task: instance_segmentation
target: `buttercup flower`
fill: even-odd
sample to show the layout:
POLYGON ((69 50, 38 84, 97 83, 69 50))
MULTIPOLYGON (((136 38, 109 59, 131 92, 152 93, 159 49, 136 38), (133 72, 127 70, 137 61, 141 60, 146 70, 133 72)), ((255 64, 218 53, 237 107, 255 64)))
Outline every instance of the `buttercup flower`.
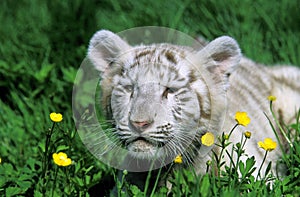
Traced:
POLYGON ((50 119, 54 122, 61 122, 63 118, 62 115, 63 114, 53 112, 53 113, 50 114, 50 119))
POLYGON ((214 144, 214 135, 210 132, 205 133, 201 138, 201 141, 203 145, 208 146, 210 146, 214 144))
POLYGON ((262 148, 267 151, 271 151, 275 149, 277 145, 277 143, 270 138, 266 138, 263 143, 261 140, 260 142, 259 140, 258 145, 261 149, 262 148))
POLYGON ((246 127, 250 122, 250 118, 248 116, 246 112, 236 112, 235 117, 235 119, 237 123, 238 124, 246 127))
POLYGON ((67 154, 62 152, 58 152, 60 153, 55 153, 52 155, 54 163, 59 166, 67 166, 71 165, 72 161, 71 159, 67 157, 67 154))
POLYGON ((270 95, 269 97, 268 95, 268 100, 271 101, 271 102, 276 100, 276 96, 270 95))
POLYGON ((123 174, 126 175, 128 174, 128 172, 125 168, 125 170, 123 170, 123 174))
POLYGON ((229 134, 224 134, 223 138, 226 140, 230 139, 229 138, 229 134))
POLYGON ((183 156, 179 155, 175 157, 174 162, 175 163, 180 164, 184 161, 182 161, 182 157, 183 156))
POLYGON ((249 139, 251 136, 251 132, 247 131, 244 133, 244 136, 249 139))
POLYGON ((0 157, 0 165, 2 161, 2 160, 0 157))
POLYGON ((210 161, 209 159, 206 163, 206 165, 210 166, 212 163, 211 159, 210 161))

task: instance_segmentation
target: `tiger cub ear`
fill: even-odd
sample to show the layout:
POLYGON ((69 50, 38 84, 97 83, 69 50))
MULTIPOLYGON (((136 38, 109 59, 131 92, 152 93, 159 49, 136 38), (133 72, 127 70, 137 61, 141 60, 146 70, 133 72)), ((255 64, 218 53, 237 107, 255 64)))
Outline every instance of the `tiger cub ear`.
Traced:
POLYGON ((101 72, 104 72, 111 62, 112 62, 122 53, 123 53, 131 48, 128 44, 117 35, 109 31, 105 30, 100 30, 94 34, 90 41, 88 49, 88 53, 87 55, 90 61, 91 61, 95 68, 101 72))
POLYGON ((241 58, 241 52, 239 47, 236 41, 232 38, 228 36, 222 36, 212 41, 205 47, 199 51, 196 55, 197 59, 201 61, 202 62, 197 62, 205 66, 208 71, 213 74, 217 77, 219 77, 223 78, 222 80, 226 79, 239 63, 239 62, 241 58))

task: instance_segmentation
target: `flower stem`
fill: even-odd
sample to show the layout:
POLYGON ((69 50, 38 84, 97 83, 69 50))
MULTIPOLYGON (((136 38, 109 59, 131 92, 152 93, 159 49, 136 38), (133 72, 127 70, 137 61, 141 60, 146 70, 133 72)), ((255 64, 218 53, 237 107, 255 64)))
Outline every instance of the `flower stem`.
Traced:
MULTIPOLYGON (((233 165, 233 168, 235 169, 236 167, 235 163, 234 164, 233 157, 232 156, 233 155, 233 151, 231 152, 231 154, 226 150, 225 151, 230 160, 230 170, 232 168, 233 165)), ((232 149, 233 150, 233 149, 232 149)))
POLYGON ((286 139, 291 148, 293 148, 293 144, 290 140, 286 134, 286 133, 279 122, 274 113, 272 105, 272 100, 270 103, 270 109, 271 113, 274 118, 275 122, 284 138, 286 139))
POLYGON ((42 180, 45 181, 45 178, 47 173, 49 162, 48 158, 49 158, 48 152, 49 150, 51 138, 55 125, 55 122, 53 122, 53 124, 50 130, 47 132, 46 137, 45 148, 43 160, 42 167, 42 180))
POLYGON ((162 168, 160 168, 156 177, 156 179, 154 185, 152 189, 151 195, 149 196, 154 196, 154 193, 157 186, 159 182, 159 179, 161 175, 162 168))
POLYGON ((229 134, 228 139, 229 139, 231 135, 234 130, 239 124, 236 124, 231 130, 229 134))
POLYGON ((210 165, 206 162, 206 175, 209 171, 210 165))
POLYGON ((259 175, 260 178, 261 177, 260 174, 260 172, 265 161, 267 156, 268 151, 265 151, 265 154, 262 162, 258 171, 258 173, 256 179, 257 181, 259 175))
POLYGON ((242 145, 241 149, 243 150, 245 145, 247 141, 247 139, 246 137, 242 145))
POLYGON ((72 187, 72 183, 70 177, 69 168, 67 167, 66 166, 65 173, 67 181, 68 188, 68 192, 71 193, 72 187))
POLYGON ((47 157, 48 156, 47 153, 48 155, 49 146, 52 134, 55 126, 55 122, 54 121, 52 127, 49 132, 49 133, 46 134, 46 138, 45 149, 45 155, 43 156, 47 157))
POLYGON ((54 181, 52 187, 51 197, 53 197, 54 193, 55 186, 58 172, 58 167, 56 166, 55 174, 54 177, 54 181))

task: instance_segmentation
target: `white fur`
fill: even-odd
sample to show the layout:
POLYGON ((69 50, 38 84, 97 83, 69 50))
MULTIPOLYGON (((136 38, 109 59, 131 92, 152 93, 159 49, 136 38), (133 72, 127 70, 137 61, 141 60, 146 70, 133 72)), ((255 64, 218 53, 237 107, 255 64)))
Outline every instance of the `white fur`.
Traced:
MULTIPOLYGON (((209 130, 217 136, 223 132, 228 133, 235 124, 234 116, 237 111, 246 111, 251 119, 251 123, 247 129, 253 133, 251 139, 246 145, 246 152, 249 156, 254 155, 257 162, 255 167, 259 167, 263 157, 263 150, 257 147, 257 142, 269 137, 276 139, 267 119, 265 113, 271 117, 268 109, 269 105, 267 97, 272 94, 279 99, 274 103, 276 112, 284 111, 284 120, 292 121, 295 116, 295 110, 299 108, 300 92, 299 82, 300 78, 300 71, 296 68, 287 67, 267 68, 257 64, 243 57, 236 41, 228 36, 223 36, 214 40, 202 49, 195 51, 184 47, 165 44, 159 44, 147 46, 130 46, 118 36, 106 30, 102 30, 96 33, 91 40, 88 52, 88 57, 97 69, 101 71, 103 99, 102 105, 107 104, 111 105, 113 112, 112 116, 128 136, 128 140, 143 137, 150 141, 141 140, 128 144, 129 150, 136 157, 144 159, 150 159, 158 155, 154 152, 159 152, 159 156, 182 154, 187 162, 194 160, 194 166, 200 172, 204 171, 207 160, 211 159, 211 147, 206 147, 202 145, 197 155, 185 151, 201 141, 192 137, 198 137, 209 130), (163 136, 157 127, 170 125, 171 129, 167 132, 171 153, 161 151, 155 145, 163 136), (140 133, 130 126, 130 121, 151 121, 151 126, 140 133), (174 115, 174 111, 181 113, 179 121, 174 115), (125 90, 128 85, 132 85, 132 88, 125 90), (210 118, 205 117, 205 113, 210 114, 210 118), (168 88, 175 91, 167 92, 168 88), (147 55, 141 55, 142 51, 147 55), (109 64, 112 60, 115 64, 109 64), (193 82, 189 82, 193 76, 193 82)), ((232 136, 233 143, 238 143, 245 128, 239 126, 232 136)), ((267 161, 275 161, 281 156, 278 149, 268 155, 267 161)), ((225 158, 228 163, 230 158, 225 158)))

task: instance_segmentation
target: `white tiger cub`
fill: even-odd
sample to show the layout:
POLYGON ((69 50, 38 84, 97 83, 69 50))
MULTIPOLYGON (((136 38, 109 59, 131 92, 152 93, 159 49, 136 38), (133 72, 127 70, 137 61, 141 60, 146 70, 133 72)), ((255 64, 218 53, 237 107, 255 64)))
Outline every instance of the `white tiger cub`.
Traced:
MULTIPOLYGON (((208 131, 213 132, 216 137, 223 132, 228 133, 235 124, 234 116, 237 111, 243 111, 247 112, 252 121, 247 128, 239 127, 235 130, 230 140, 236 143, 240 141, 241 134, 247 129, 252 132, 251 140, 246 143, 245 152, 250 156, 255 155, 257 168, 261 163, 265 152, 259 148, 256 143, 268 137, 277 140, 264 113, 270 117, 268 96, 274 94, 277 98, 274 107, 277 117, 288 124, 295 120, 297 110, 300 108, 300 70, 295 67, 278 66, 268 67, 258 64, 242 56, 237 41, 227 36, 219 37, 197 51, 187 47, 168 44, 155 44, 147 46, 131 46, 114 33, 102 29, 92 37, 88 51, 88 58, 101 74, 102 107, 109 118, 113 118, 118 138, 129 151, 129 161, 136 160, 138 164, 129 163, 137 168, 143 168, 150 162, 157 161, 162 166, 172 160, 177 155, 181 155, 184 163, 194 167, 198 173, 205 173, 206 162, 212 159, 211 149, 201 144, 201 136, 208 131), (142 161, 144 165, 137 165, 142 161)), ((142 190, 146 175, 138 169, 136 173, 128 174, 128 181, 138 185, 142 190)), ((281 156, 280 150, 276 149, 268 155, 267 160, 276 162, 281 156)), ((275 172, 275 165, 273 165, 272 171, 275 172)))

